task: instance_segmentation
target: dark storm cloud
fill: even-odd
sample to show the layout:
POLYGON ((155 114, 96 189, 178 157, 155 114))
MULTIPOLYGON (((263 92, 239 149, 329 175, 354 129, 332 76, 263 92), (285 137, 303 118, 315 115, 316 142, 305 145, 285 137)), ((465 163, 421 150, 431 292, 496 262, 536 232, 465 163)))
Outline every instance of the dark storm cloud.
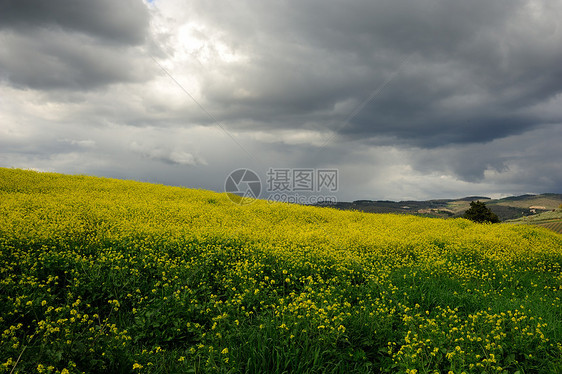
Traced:
POLYGON ((544 122, 542 115, 528 111, 536 104, 555 97, 562 89, 562 31, 557 16, 561 9, 561 2, 501 1, 472 1, 416 1, 292 2, 268 6, 251 2, 244 6, 216 8, 217 2, 206 2, 199 7, 200 16, 224 31, 223 40, 249 58, 248 62, 228 67, 228 80, 209 75, 203 86, 209 105, 217 105, 217 110, 228 107, 222 114, 233 121, 259 118, 261 126, 300 128, 314 124, 327 130, 340 130, 341 139, 375 142, 382 139, 429 148, 452 143, 479 143, 527 131, 544 122), (342 123, 353 109, 334 111, 337 105, 349 101, 358 106, 381 86, 380 92, 346 125, 342 123), (242 89, 248 94, 239 96, 234 93, 242 89))
POLYGON ((0 53, 0 71, 4 70, 4 77, 16 87, 29 87, 40 89, 62 88, 80 90, 93 88, 116 82, 139 81, 146 79, 147 68, 141 64, 143 56, 135 50, 105 45, 96 41, 92 41, 81 35, 71 35, 57 31, 44 31, 32 37, 28 37, 16 34, 0 35, 3 40, 4 49, 0 53))
POLYGON ((109 0, 99 0, 93 1, 83 0, 5 0, 0 3, 0 30, 8 28, 26 32, 37 29, 58 27, 71 32, 81 32, 88 35, 102 38, 114 43, 127 44, 141 44, 145 38, 149 19, 148 11, 142 1, 132 0, 115 1, 109 0))
POLYGON ((523 134, 507 137, 483 144, 468 144, 430 149, 413 149, 409 158, 409 163, 416 170, 426 174, 436 172, 446 175, 454 175, 462 180, 475 183, 487 180, 497 184, 497 189, 503 193, 538 192, 562 192, 562 166, 558 160, 562 157, 562 150, 554 139, 559 139, 562 134, 562 126, 544 126, 523 134), (517 186, 521 189, 514 191, 508 191, 506 186, 517 186))
POLYGON ((2 2, 0 6, 0 38, 3 47, 0 53, 0 78, 19 88, 85 90, 117 82, 127 82, 145 80, 150 77, 146 66, 146 60, 136 47, 140 47, 148 36, 149 16, 147 8, 142 1, 102 1, 62 0, 48 1, 14 0, 2 2))

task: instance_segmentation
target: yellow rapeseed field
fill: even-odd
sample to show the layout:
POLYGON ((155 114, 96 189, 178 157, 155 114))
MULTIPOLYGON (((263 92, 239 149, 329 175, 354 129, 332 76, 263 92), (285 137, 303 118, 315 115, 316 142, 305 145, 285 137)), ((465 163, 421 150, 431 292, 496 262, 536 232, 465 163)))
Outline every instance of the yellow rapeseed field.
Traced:
POLYGON ((260 373, 388 372, 397 373, 562 373, 562 236, 542 228, 497 224, 478 224, 462 219, 447 220, 383 214, 369 214, 259 201, 243 207, 232 203, 225 194, 137 182, 0 168, 0 373, 187 373, 191 372, 260 373))

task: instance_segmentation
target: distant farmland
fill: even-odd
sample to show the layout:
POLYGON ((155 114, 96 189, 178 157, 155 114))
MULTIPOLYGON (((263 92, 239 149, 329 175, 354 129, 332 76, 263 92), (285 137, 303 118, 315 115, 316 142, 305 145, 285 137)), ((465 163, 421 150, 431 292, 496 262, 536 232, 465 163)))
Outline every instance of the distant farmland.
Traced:
POLYGON ((562 234, 562 209, 555 209, 557 210, 542 213, 530 216, 508 221, 505 223, 531 225, 546 228, 555 232, 562 234))
POLYGON ((562 221, 558 221, 556 222, 549 222, 545 223, 537 224, 537 226, 544 227, 556 232, 562 234, 562 221))

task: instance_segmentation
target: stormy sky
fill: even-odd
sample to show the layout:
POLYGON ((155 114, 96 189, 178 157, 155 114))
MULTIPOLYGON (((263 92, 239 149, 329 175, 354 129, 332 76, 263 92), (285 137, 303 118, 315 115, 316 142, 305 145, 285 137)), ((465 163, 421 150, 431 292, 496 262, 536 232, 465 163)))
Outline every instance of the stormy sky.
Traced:
POLYGON ((223 191, 228 173, 239 168, 250 168, 261 177, 265 191, 268 169, 337 169, 339 200, 376 199, 398 200, 460 197, 470 195, 498 196, 562 191, 562 1, 485 0, 463 1, 457 0, 271 1, 77 0, 1 0, 0 9, 0 166, 66 173, 96 175, 223 191))

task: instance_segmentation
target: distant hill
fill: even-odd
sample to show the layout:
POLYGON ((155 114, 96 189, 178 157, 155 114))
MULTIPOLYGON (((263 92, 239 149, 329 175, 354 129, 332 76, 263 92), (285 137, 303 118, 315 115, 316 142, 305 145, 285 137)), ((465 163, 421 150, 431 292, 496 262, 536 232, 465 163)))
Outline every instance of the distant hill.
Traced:
POLYGON ((453 217, 460 217, 469 207, 471 201, 483 201, 503 221, 510 220, 533 215, 554 210, 562 203, 562 194, 548 193, 535 195, 529 194, 517 196, 512 196, 499 199, 492 199, 488 197, 478 196, 473 196, 454 199, 437 199, 422 201, 394 201, 380 200, 376 201, 370 200, 359 200, 351 202, 339 202, 328 206, 343 210, 354 210, 372 213, 386 213, 409 214, 432 217, 448 218, 453 217))
POLYGON ((506 221, 506 223, 531 225, 543 227, 547 228, 558 233, 562 234, 562 209, 557 209, 553 211, 549 211, 519 218, 512 220, 506 221))

